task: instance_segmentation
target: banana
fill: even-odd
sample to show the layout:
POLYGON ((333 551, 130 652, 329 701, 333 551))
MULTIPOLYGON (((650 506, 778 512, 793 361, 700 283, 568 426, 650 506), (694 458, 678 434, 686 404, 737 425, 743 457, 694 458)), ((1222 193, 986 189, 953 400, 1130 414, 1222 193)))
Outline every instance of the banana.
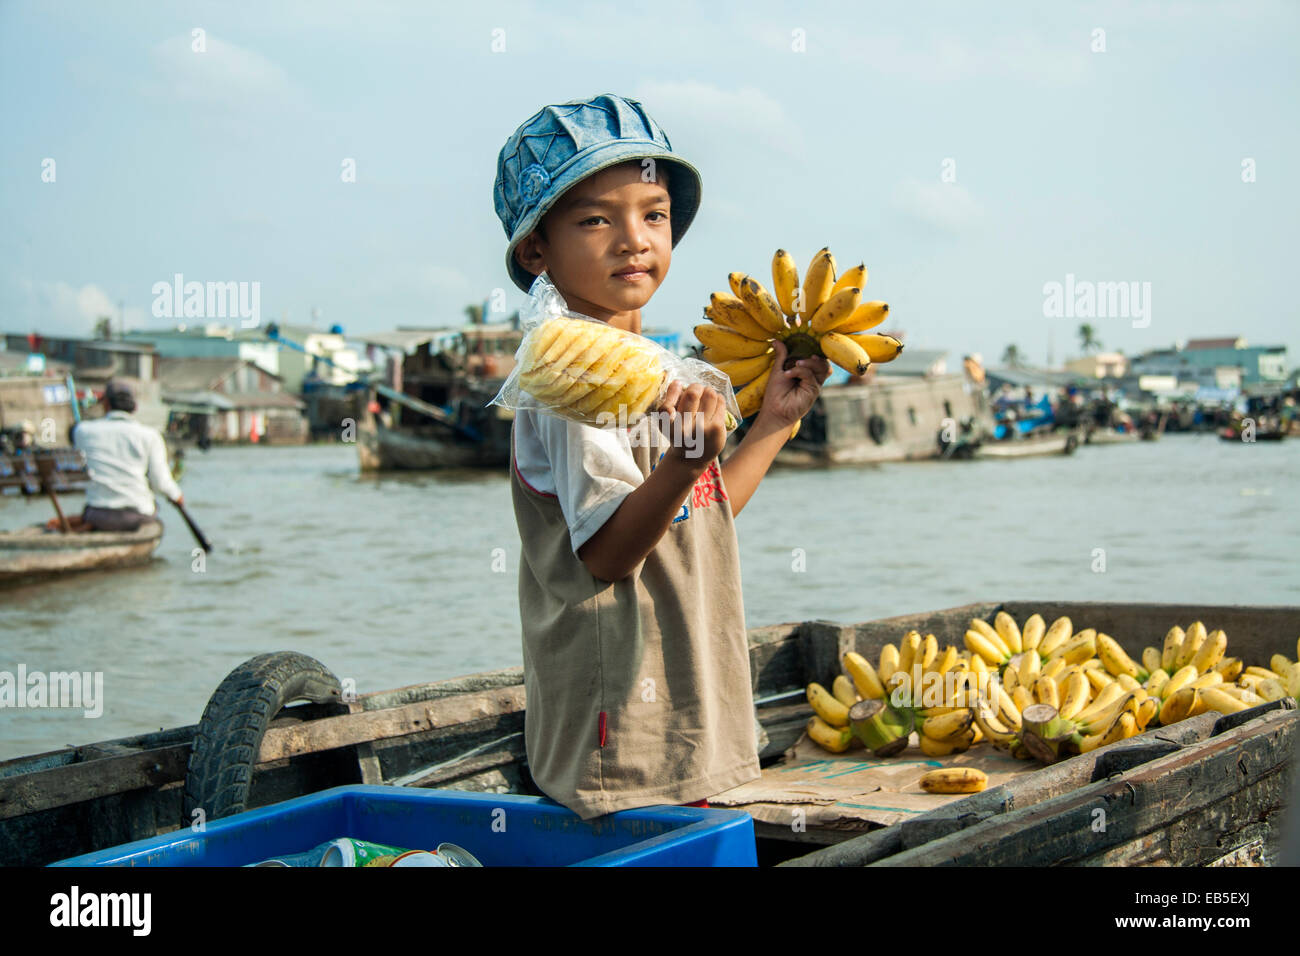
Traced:
MULTIPOLYGON (((1269 663, 1269 668, 1280 676, 1284 676, 1292 666, 1291 662, 1284 654, 1276 653, 1271 656, 1269 663)), ((1217 630, 1215 634, 1221 633, 1217 630)))
POLYGON ((945 714, 926 718, 920 725, 920 732, 925 736, 938 741, 945 741, 951 738, 966 734, 970 728, 973 720, 973 715, 970 709, 963 708, 945 714))
POLYGON ((767 370, 737 392, 736 397, 742 419, 748 418, 761 408, 766 389, 774 364, 768 366, 767 370))
MULTIPOLYGON (((1034 705, 1036 702, 1034 695, 1024 686, 1017 685, 1010 693, 1011 700, 1015 707, 1018 713, 1022 713, 1027 708, 1034 705)), ((1049 683, 1055 684, 1049 680, 1049 683)))
POLYGON ((1244 674, 1264 678, 1279 679, 1281 675, 1270 669, 1257 666, 1249 666, 1245 668, 1244 674))
POLYGON ((870 301, 860 304, 849 318, 838 326, 836 330, 844 334, 855 334, 865 332, 881 324, 889 315, 889 305, 882 301, 870 301))
POLYGON ((1153 697, 1147 697, 1141 701, 1134 715, 1139 731, 1143 731, 1158 714, 1161 708, 1161 702, 1153 697))
POLYGON ((1068 664, 1080 664, 1095 655, 1097 650, 1096 633, 1093 629, 1087 629, 1072 637, 1069 642, 1060 646, 1053 652, 1052 657, 1064 660, 1068 664))
POLYGON ((887 687, 895 671, 899 669, 900 656, 898 647, 888 642, 881 650, 877 671, 881 680, 887 687))
POLYGON ((1210 633, 1190 660, 1191 664, 1197 668, 1198 673, 1203 674, 1215 668, 1224 655, 1227 644, 1226 632, 1218 628, 1214 632, 1210 633))
POLYGON ((938 657, 932 668, 936 672, 940 674, 945 674, 957 664, 959 657, 959 653, 954 645, 948 645, 938 657))
POLYGON ((1122 740, 1134 735, 1136 731, 1136 722, 1133 716, 1126 711, 1121 713, 1104 731, 1096 734, 1083 736, 1078 744, 1079 753, 1089 753, 1099 748, 1122 740))
POLYGON ((1198 676, 1195 670, 1190 664, 1181 668, 1173 674, 1165 685, 1164 692, 1166 700, 1172 695, 1190 684, 1198 676))
POLYGON ((983 635, 973 630, 966 631, 964 638, 966 648, 988 665, 996 667, 1006 662, 1008 658, 1004 653, 983 635))
POLYGON ((1224 677, 1225 681, 1231 682, 1239 678, 1244 669, 1244 661, 1236 657, 1226 657, 1221 660, 1216 668, 1224 677))
POLYGON ((1265 679, 1256 687, 1256 692, 1264 701, 1269 702, 1280 700, 1285 697, 1290 696, 1285 685, 1281 680, 1275 679, 1265 679))
POLYGON ((928 670, 934 669, 934 666, 938 657, 938 641, 934 634, 927 634, 922 642, 921 653, 921 665, 923 669, 928 670))
POLYGON ((1086 718, 1082 715, 1075 718, 1075 722, 1083 733, 1095 733, 1110 726, 1120 712, 1131 712, 1137 709, 1140 704, 1135 692, 1129 690, 1116 699, 1090 713, 1091 708, 1084 711, 1086 718))
POLYGON ((1101 669, 1083 669, 1083 672, 1091 687, 1094 693, 1099 693, 1106 687, 1111 684, 1115 683, 1115 679, 1101 669))
POLYGON ((791 255, 783 249, 777 249, 772 262, 773 292, 781 311, 787 316, 793 316, 795 312, 794 298, 798 285, 797 267, 791 255))
POLYGON ((807 736, 824 749, 833 753, 841 753, 848 750, 853 743, 854 737, 850 729, 846 727, 834 727, 828 724, 818 716, 814 715, 809 720, 806 726, 807 736))
POLYGON ((1019 733, 1021 722, 1021 714, 1020 709, 1009 694, 999 685, 991 685, 990 699, 995 700, 996 711, 998 719, 1003 725, 1019 733))
POLYGON ((1071 638, 1072 634, 1072 623, 1070 618, 1063 616, 1054 621, 1048 628, 1037 648, 1039 654, 1046 661, 1055 650, 1071 638))
POLYGON ((1202 622, 1196 620, 1187 630, 1185 638, 1180 648, 1178 658, 1175 663, 1176 668, 1180 669, 1190 663, 1200 648, 1201 644, 1206 640, 1207 634, 1206 628, 1202 622))
POLYGON ((994 626, 997 633, 1007 647, 1008 651, 1013 655, 1021 653, 1023 649, 1022 633, 1014 618, 1004 611, 999 611, 995 617, 994 626))
POLYGON ((705 315, 716 324, 729 328, 746 337, 758 341, 769 341, 773 334, 753 318, 741 299, 727 293, 715 292, 711 297, 710 304, 705 307, 705 315))
POLYGON ((831 689, 832 696, 847 708, 851 708, 860 698, 851 680, 846 676, 841 674, 836 676, 831 689))
POLYGON ((826 358, 852 375, 861 376, 865 374, 871 363, 871 359, 862 346, 846 335, 832 331, 824 334, 818 341, 822 353, 826 358))
POLYGON ((1181 627, 1173 626, 1167 633, 1163 643, 1161 667, 1167 672, 1173 674, 1178 668, 1177 662, 1186 636, 1181 627))
MULTIPOLYGON (((1042 664, 1037 652, 1031 648, 1024 651, 1020 654, 1020 662, 1017 676, 1021 684, 1032 685, 1042 674, 1042 664)), ((1007 672, 1011 672, 1009 667, 1007 672)))
MULTIPOLYGON (((1044 662, 1041 666, 1041 674, 1058 680, 1063 675, 1067 668, 1065 661, 1059 658, 1044 662)), ((1107 674, 1107 680, 1109 683, 1109 678, 1107 674)))
POLYGON ((1120 674, 1115 680, 1126 690, 1136 690, 1141 689, 1141 684, 1134 678, 1127 674, 1120 674))
POLYGON ((1147 671, 1148 675, 1161 668, 1162 664, 1162 655, 1160 650, 1152 646, 1148 646, 1143 649, 1142 656, 1142 668, 1147 671))
POLYGON ((1059 710, 1060 702, 1058 688, 1056 682, 1049 678, 1040 677, 1033 685, 1033 699, 1038 703, 1047 704, 1059 710))
POLYGON ((740 298, 740 292, 742 287, 743 281, 746 277, 745 273, 737 272, 733 272, 728 274, 728 281, 731 292, 735 297, 740 298))
POLYGON ((1008 727, 999 720, 986 700, 981 699, 977 701, 972 710, 975 722, 984 737, 997 747, 1007 750, 1017 738, 1017 730, 1008 727))
POLYGON ((716 367, 726 374, 734 387, 739 388, 751 381, 768 369, 772 364, 775 357, 774 353, 770 352, 766 354, 745 359, 735 359, 718 363, 716 367))
POLYGON ((759 356, 769 351, 770 345, 768 341, 757 341, 750 339, 727 327, 711 323, 705 323, 694 326, 694 333, 700 342, 711 349, 719 361, 759 356))
POLYGON ((1088 704, 1092 687, 1083 671, 1076 671, 1071 674, 1066 683, 1065 692, 1058 708, 1059 716, 1065 719, 1074 719, 1088 704))
POLYGON ((899 648, 899 660, 898 669, 911 675, 915 656, 922 643, 921 635, 914 630, 908 632, 900 643, 899 648))
POLYGON ((828 298, 835 282, 835 259, 825 247, 815 255, 806 273, 802 291, 802 303, 798 313, 806 324, 828 298))
POLYGON ((855 287, 864 288, 867 281, 867 270, 864 263, 847 270, 837 278, 831 290, 831 297, 844 288, 855 287))
POLYGON ((865 351, 872 362, 886 363, 896 358, 902 351, 904 347, 901 341, 891 335, 870 333, 872 334, 855 334, 848 336, 865 351))
POLYGON ((849 319, 860 303, 861 289, 855 286, 848 286, 832 293, 829 297, 810 319, 810 330, 815 335, 832 331, 849 319))
POLYGON ((1019 672, 1021 661, 1021 655, 1016 655, 1009 660, 1003 671, 1002 677, 1003 685, 1008 691, 1012 691, 1017 686, 1022 683, 1019 676, 1019 672))
POLYGON ((1138 681, 1145 681, 1150 674, 1141 668, 1129 656, 1114 638, 1104 633, 1099 633, 1096 637, 1096 648, 1097 654, 1106 670, 1114 676, 1124 675, 1138 681))
POLYGON ((978 727, 971 727, 968 731, 944 741, 936 740, 923 734, 918 737, 920 748, 923 754, 932 757, 941 757, 963 752, 975 743, 979 737, 978 727))
MULTIPOLYGON (((1222 675, 1215 671, 1210 671, 1200 675, 1186 686, 1191 686, 1199 688, 1211 687, 1223 683, 1222 675)), ((1194 664, 1188 666, 1195 666, 1194 664)))
POLYGON ((848 727, 849 723, 848 712, 849 708, 833 696, 819 683, 813 682, 807 686, 807 699, 817 716, 833 727, 848 727))
POLYGON ((952 767, 929 771, 921 777, 920 787, 927 792, 948 794, 980 792, 986 788, 989 779, 984 772, 972 767, 952 767))
POLYGON ((741 286, 740 298, 755 321, 774 334, 784 333, 787 329, 784 316, 778 303, 757 279, 746 277, 741 286))
POLYGON ((884 685, 876 670, 866 658, 855 652, 849 651, 843 657, 843 666, 852 679, 856 690, 864 699, 883 699, 885 695, 884 685))
POLYGON ((1153 672, 1144 686, 1149 695, 1163 699, 1165 696, 1164 689, 1168 682, 1170 675, 1162 669, 1158 669, 1153 672))
POLYGON ((1239 711, 1249 709, 1251 704, 1225 693, 1216 686, 1197 690, 1207 708, 1225 714, 1235 713, 1239 711))
POLYGON ((1022 641, 1023 649, 1027 651, 1036 651, 1045 633, 1046 627, 1045 621, 1040 614, 1035 613, 1026 620, 1022 633, 1022 641))
POLYGON ((1011 653, 1009 648, 993 626, 981 618, 972 618, 969 623, 969 628, 987 639, 994 647, 998 648, 1004 658, 1009 658, 1011 653))
POLYGON ((1124 697, 1126 693, 1118 683, 1112 682, 1096 694, 1088 705, 1072 718, 1077 722, 1090 725, 1116 701, 1124 697))
POLYGON ((1159 720, 1162 726, 1167 726, 1187 718, 1200 703, 1200 690, 1189 686, 1182 688, 1166 697, 1159 713, 1159 720))

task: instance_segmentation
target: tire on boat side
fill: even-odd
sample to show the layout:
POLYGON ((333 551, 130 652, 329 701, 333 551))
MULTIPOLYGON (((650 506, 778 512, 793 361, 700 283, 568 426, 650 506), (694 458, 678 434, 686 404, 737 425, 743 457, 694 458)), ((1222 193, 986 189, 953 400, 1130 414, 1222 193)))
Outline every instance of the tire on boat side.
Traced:
POLYGON ((253 771, 265 731, 278 712, 291 701, 305 699, 315 703, 341 702, 341 686, 336 676, 315 659, 297 652, 273 652, 252 657, 226 676, 208 701, 196 731, 185 779, 182 826, 193 823, 193 811, 200 807, 209 821, 247 810, 253 771))

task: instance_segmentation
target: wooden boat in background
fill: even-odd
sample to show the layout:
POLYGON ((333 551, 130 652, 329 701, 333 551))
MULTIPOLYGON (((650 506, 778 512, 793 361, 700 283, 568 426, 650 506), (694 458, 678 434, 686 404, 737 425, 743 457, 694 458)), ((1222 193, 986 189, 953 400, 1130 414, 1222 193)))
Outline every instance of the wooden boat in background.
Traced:
MULTIPOLYGON (((850 865, 899 861, 1046 864, 1065 862, 1198 864, 1249 856, 1275 846, 1287 796, 1286 765, 1300 735, 1300 715, 1289 698, 1228 716, 1209 713, 1019 776, 1016 780, 887 827, 864 830, 794 829, 756 822, 761 862, 791 865, 850 865), (1102 834, 1087 826, 1087 814, 1096 803, 1125 807, 1102 834)), ((334 676, 303 655, 276 654, 270 659, 307 661, 305 668, 281 667, 276 679, 289 699, 314 698, 314 702, 273 710, 249 774, 247 809, 344 784, 362 783, 540 795, 528 772, 524 743, 523 669, 516 667, 342 699, 334 676)), ((1229 634, 1230 652, 1249 661, 1268 661, 1273 652, 1291 653, 1300 624, 1300 608, 1016 601, 975 604, 848 625, 818 620, 749 629, 749 645, 762 765, 771 766, 802 734, 811 711, 804 696, 808 681, 830 683, 848 649, 873 658, 912 628, 958 646, 972 616, 990 620, 1002 609, 1020 621, 1037 612, 1049 621, 1060 615, 1115 636, 1132 655, 1161 640, 1170 626, 1198 619, 1229 634)), ((190 764, 196 725, 0 761, 0 865, 38 865, 186 827, 185 791, 203 785, 190 764)))
POLYGON ((131 566, 148 562, 161 542, 163 526, 152 522, 133 532, 111 532, 65 533, 38 525, 11 532, 0 532, 0 581, 33 576, 131 566))
POLYGON ((1049 455, 1068 455, 1073 453, 1079 444, 1079 436, 1074 430, 1062 431, 1058 430, 1040 434, 1033 434, 1023 437, 996 441, 986 440, 973 449, 972 457, 984 459, 1011 459, 1049 455))

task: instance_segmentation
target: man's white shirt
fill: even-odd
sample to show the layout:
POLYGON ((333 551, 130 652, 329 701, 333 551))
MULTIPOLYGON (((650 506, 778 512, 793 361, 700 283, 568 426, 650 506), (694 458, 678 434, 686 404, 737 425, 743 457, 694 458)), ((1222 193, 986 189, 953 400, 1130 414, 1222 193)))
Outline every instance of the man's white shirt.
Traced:
POLYGON ((115 410, 108 413, 104 418, 84 421, 77 425, 74 432, 74 446, 85 454, 90 483, 86 491, 86 506, 115 509, 130 508, 148 516, 156 513, 156 504, 150 486, 172 500, 181 496, 181 490, 171 476, 164 440, 159 432, 138 422, 127 413, 115 410))

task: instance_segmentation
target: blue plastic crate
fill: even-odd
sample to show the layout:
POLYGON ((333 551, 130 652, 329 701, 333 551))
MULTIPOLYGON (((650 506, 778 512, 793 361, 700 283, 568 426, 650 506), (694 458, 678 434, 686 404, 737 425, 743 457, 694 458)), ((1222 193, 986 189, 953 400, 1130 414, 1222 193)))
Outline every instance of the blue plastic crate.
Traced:
POLYGON ((207 823, 204 832, 179 831, 59 861, 54 866, 238 866, 308 850, 328 840, 344 837, 413 849, 430 849, 443 842, 457 843, 486 866, 757 866, 753 821, 745 812, 725 809, 658 806, 622 811, 586 821, 556 802, 541 797, 366 785, 338 787, 207 823))

